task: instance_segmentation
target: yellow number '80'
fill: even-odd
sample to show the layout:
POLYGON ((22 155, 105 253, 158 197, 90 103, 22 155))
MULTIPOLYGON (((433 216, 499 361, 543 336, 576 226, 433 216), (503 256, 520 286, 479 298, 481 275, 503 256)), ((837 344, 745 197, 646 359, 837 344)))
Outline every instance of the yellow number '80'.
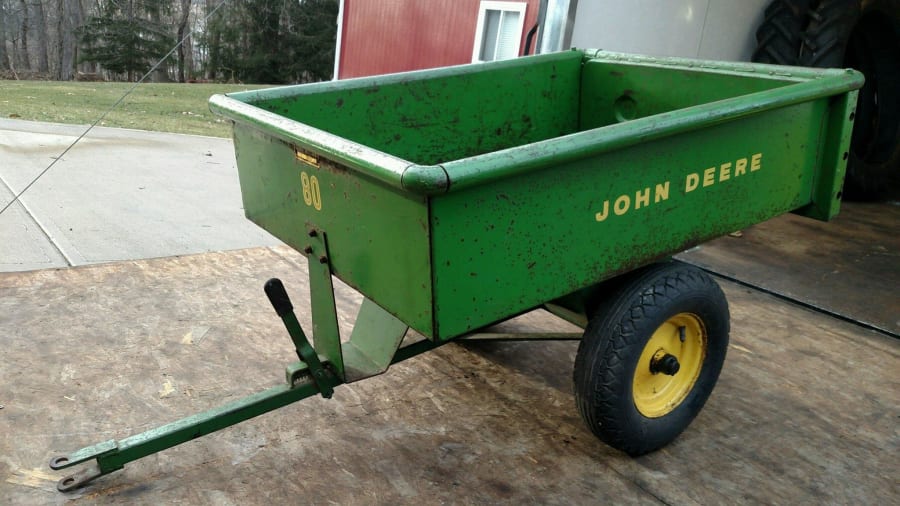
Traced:
POLYGON ((301 182, 303 199, 305 204, 313 207, 317 210, 321 210, 322 206, 322 201, 319 182, 316 176, 309 176, 304 170, 301 174, 301 182))

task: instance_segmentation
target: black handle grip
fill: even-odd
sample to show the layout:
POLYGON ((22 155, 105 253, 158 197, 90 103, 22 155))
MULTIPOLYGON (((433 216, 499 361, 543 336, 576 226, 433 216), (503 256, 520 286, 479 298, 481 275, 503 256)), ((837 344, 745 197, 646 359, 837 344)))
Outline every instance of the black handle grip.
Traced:
POLYGON ((281 280, 276 278, 272 278, 265 283, 264 290, 276 312, 281 318, 293 311, 293 307, 288 295, 281 280))

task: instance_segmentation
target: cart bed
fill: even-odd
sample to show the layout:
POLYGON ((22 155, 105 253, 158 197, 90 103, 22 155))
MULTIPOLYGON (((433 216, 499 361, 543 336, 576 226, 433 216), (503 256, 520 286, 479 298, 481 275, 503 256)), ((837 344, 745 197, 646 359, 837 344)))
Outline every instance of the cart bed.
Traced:
POLYGON ((594 51, 572 51, 505 61, 232 94, 211 99, 212 110, 235 120, 234 135, 244 207, 249 218, 301 252, 309 245, 309 228, 325 232, 330 271, 430 339, 449 339, 589 287, 622 272, 791 210, 826 220, 837 212, 856 90, 862 83, 861 74, 843 70, 799 69, 752 64, 725 64, 683 59, 657 59, 594 51))

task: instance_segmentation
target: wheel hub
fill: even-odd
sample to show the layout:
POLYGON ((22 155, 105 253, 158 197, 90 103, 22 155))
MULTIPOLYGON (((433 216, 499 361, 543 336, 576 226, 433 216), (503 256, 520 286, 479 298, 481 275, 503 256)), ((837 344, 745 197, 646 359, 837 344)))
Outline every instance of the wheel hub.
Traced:
POLYGON ((671 317, 656 330, 646 343, 636 366, 632 386, 632 393, 635 406, 640 413, 649 418, 657 418, 667 415, 677 408, 691 392, 699 376, 706 355, 707 339, 706 330, 702 322, 696 315, 689 313, 680 313, 671 317))
POLYGON ((673 376, 680 370, 680 364, 676 356, 665 352, 664 350, 659 350, 654 356, 650 363, 650 372, 653 374, 657 374, 661 373, 669 376, 673 376))

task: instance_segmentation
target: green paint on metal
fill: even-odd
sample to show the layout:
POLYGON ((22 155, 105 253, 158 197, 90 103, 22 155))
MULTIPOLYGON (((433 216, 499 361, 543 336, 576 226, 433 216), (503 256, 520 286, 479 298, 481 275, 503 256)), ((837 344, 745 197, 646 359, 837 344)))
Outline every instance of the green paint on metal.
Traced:
MULTIPOLYGON (((579 161, 592 156, 654 141, 693 130, 708 128, 791 106, 845 93, 861 86, 863 81, 861 73, 824 69, 820 78, 802 82, 785 81, 781 87, 726 99, 704 103, 602 127, 589 129, 561 137, 548 139, 515 148, 442 163, 450 178, 450 192, 482 184, 487 184, 533 171, 556 167, 566 163, 579 161)), ((607 107, 615 107, 611 102, 607 107)))
MULTIPOLYGON (((229 97, 324 132, 361 145, 419 165, 427 166, 570 133, 577 129, 577 97, 582 53, 565 52, 494 63, 486 66, 470 65, 410 73, 233 94, 229 97)), ((354 160, 340 156, 333 145, 318 146, 313 138, 307 147, 335 155, 335 160, 352 166, 354 160)), ((228 102, 215 100, 213 110, 234 117, 228 102)), ((243 120, 261 124, 259 118, 244 116, 243 120)), ((306 136, 288 140, 306 143, 306 136)))
POLYGON ((556 341, 563 340, 582 340, 583 333, 561 332, 525 332, 503 333, 498 333, 478 332, 480 333, 467 334, 458 338, 459 340, 474 341, 545 341, 552 340, 556 341))
POLYGON ((299 250, 305 246, 295 223, 311 223, 328 232, 332 271, 399 319, 433 339, 449 339, 584 289, 612 276, 728 232, 813 203, 825 202, 824 218, 836 212, 834 185, 844 168, 836 157, 849 129, 835 110, 852 106, 852 91, 863 84, 860 73, 833 69, 798 69, 764 65, 634 56, 590 50, 323 84, 257 91, 212 99, 212 109, 236 120, 238 162, 248 216, 299 250), (299 166, 319 178, 323 205, 316 213, 290 199, 299 166), (355 187, 365 189, 346 206, 328 207, 325 193, 355 187))
POLYGON ((837 214, 840 206, 841 195, 849 152, 858 91, 853 91, 837 98, 828 104, 829 109, 822 117, 823 141, 819 153, 821 157, 818 163, 822 168, 816 174, 811 204, 796 211, 796 213, 821 220, 829 220, 837 214))
POLYGON ((388 368, 409 327, 404 323, 380 307, 369 299, 365 298, 362 303, 349 341, 342 345, 345 368, 345 382, 349 383, 385 372, 388 368))
POLYGON ((403 173, 401 179, 401 183, 404 189, 414 193, 429 195, 444 193, 449 187, 450 183, 448 175, 442 166, 438 165, 429 166, 417 165, 410 165, 403 173))
POLYGON ((308 269, 310 284, 310 308, 313 325, 313 336, 315 351, 325 357, 331 364, 338 377, 344 379, 344 365, 341 350, 340 334, 337 316, 332 277, 332 272, 329 266, 330 258, 330 252, 325 233, 310 226, 307 231, 307 236, 311 244, 312 250, 308 257, 308 269))
POLYGON ((804 205, 811 194, 815 153, 819 132, 815 120, 825 106, 824 100, 771 111, 701 130, 696 130, 609 152, 450 193, 432 199, 432 221, 435 310, 439 338, 450 338, 515 314, 712 238, 754 224, 804 205))
MULTIPOLYGON (((108 440, 51 460, 50 467, 55 470, 62 470, 94 460, 96 464, 59 481, 58 486, 59 491, 70 491, 83 486, 96 478, 124 468, 125 464, 209 434, 306 398, 321 393, 307 363, 298 362, 288 366, 286 370, 286 384, 277 386, 207 411, 119 440, 108 440)), ((432 349, 444 343, 424 340, 405 347, 393 356, 389 363, 396 363, 432 349)), ((381 327, 390 334, 385 337, 390 340, 395 338, 400 329, 396 322, 387 323, 386 313, 375 311, 369 308, 363 316, 363 322, 381 322, 387 324, 381 327)), ((341 383, 338 379, 331 377, 333 387, 341 383)))
MULTIPOLYGON (((430 251, 426 197, 401 191, 320 157, 314 162, 297 156, 308 156, 299 146, 286 143, 247 125, 237 124, 235 128, 235 143, 244 210, 248 218, 302 253, 314 245, 308 234, 308 228, 313 227, 328 234, 328 267, 338 277, 420 332, 430 333, 432 325, 430 251)), ((317 251, 311 256, 316 262, 323 252, 317 251)))
MULTIPOLYGON (((293 311, 290 311, 282 316, 283 322, 295 346, 296 352, 301 361, 306 364, 309 373, 323 397, 328 398, 332 397, 333 391, 333 387, 337 382, 331 374, 324 366, 315 350, 309 343, 293 311)), ((288 377, 288 383, 292 385, 298 371, 294 370, 292 376, 288 377)))
POLYGON ((587 130, 645 117, 741 96, 785 86, 783 79, 760 78, 757 74, 715 73, 697 67, 677 67, 614 61, 588 61, 583 66, 580 102, 580 130, 587 130))
MULTIPOLYGON (((301 361, 289 365, 285 372, 286 384, 274 387, 214 409, 173 422, 118 441, 109 440, 51 460, 50 467, 55 470, 65 469, 93 460, 97 463, 59 481, 59 491, 74 490, 99 477, 121 469, 128 463, 211 433, 317 394, 330 398, 334 387, 342 384, 340 369, 333 363, 323 362, 310 345, 296 317, 279 281, 280 290, 271 291, 268 282, 266 288, 291 337, 301 361), (339 372, 337 378, 331 370, 339 372)), ((408 346, 395 354, 408 328, 405 324, 366 298, 358 315, 355 329, 347 346, 346 364, 354 380, 384 372, 389 365, 432 349, 443 343, 426 341, 408 346)), ((312 302, 318 352, 327 357, 334 353, 341 356, 341 345, 338 333, 331 276, 326 256, 324 262, 315 261, 317 253, 328 254, 327 239, 320 230, 311 235, 308 230, 307 235, 315 246, 310 249, 310 285, 313 293, 312 302)))
MULTIPOLYGON (((50 461, 54 470, 97 459, 96 467, 60 481, 59 489, 68 490, 146 456, 321 392, 327 396, 334 385, 383 372, 387 367, 487 325, 542 305, 577 324, 596 283, 709 239, 793 210, 826 220, 835 214, 851 129, 850 118, 863 77, 857 72, 642 57, 588 50, 331 83, 280 88, 211 98, 211 110, 235 120, 234 138, 246 216, 308 256, 315 354, 293 314, 274 301, 304 363, 287 367, 287 384, 120 441, 108 441, 50 461), (331 275, 337 276, 366 295, 351 340, 342 351, 331 275), (409 325, 430 338, 398 348, 409 325)), ((549 334, 539 338, 574 338, 578 335, 549 334)))
POLYGON ((315 383, 310 380, 297 386, 280 385, 214 409, 117 441, 109 441, 79 450, 66 457, 54 459, 51 463, 52 469, 64 469, 96 458, 98 469, 61 479, 58 487, 63 490, 76 488, 95 478, 123 468, 127 463, 200 437, 319 393, 315 383))
POLYGON ((431 340, 426 338, 404 346, 397 350, 391 362, 392 365, 409 359, 426 352, 430 351, 447 343, 448 341, 431 340))

